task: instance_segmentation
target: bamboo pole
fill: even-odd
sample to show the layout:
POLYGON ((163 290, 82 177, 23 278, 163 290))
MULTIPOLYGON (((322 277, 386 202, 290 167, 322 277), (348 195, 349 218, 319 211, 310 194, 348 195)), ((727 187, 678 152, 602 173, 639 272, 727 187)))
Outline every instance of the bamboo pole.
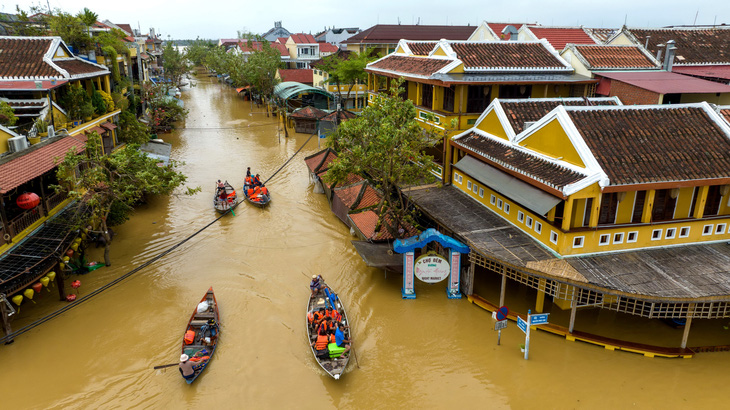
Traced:
MULTIPOLYGON (((9 312, 6 304, 7 300, 5 294, 0 294, 0 315, 2 318, 3 329, 6 336, 10 335, 12 332, 9 316, 9 312)), ((8 339, 5 343, 6 345, 13 343, 13 339, 8 339)))
POLYGON ((569 333, 573 333, 576 315, 577 309, 577 305, 576 294, 577 290, 574 286, 573 289, 571 303, 571 313, 569 325, 569 333))
POLYGON ((682 340, 680 348, 685 349, 686 348, 689 334, 691 326, 693 315, 696 304, 689 304, 689 308, 687 313, 685 326, 682 340))
POLYGON ((502 277, 500 295, 500 302, 499 307, 504 306, 505 301, 506 283, 507 276, 506 267, 505 265, 502 265, 502 277))

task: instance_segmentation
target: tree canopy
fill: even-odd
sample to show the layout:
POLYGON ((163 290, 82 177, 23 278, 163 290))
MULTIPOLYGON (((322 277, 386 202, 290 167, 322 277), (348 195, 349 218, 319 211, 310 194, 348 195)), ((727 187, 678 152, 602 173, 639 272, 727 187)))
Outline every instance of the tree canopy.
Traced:
POLYGON ((163 50, 162 57, 163 61, 164 77, 177 86, 181 83, 183 77, 190 72, 185 53, 180 51, 175 47, 173 46, 172 42, 167 42, 163 50))
POLYGON ((373 49, 369 49, 360 54, 337 51, 339 52, 323 57, 316 67, 328 73, 329 77, 326 82, 337 85, 339 90, 342 85, 349 85, 346 98, 349 99, 351 91, 357 83, 367 83, 367 74, 365 70, 366 65, 371 62, 376 58, 373 54, 373 49))
POLYGON ((440 136, 424 131, 416 119, 416 110, 411 101, 400 98, 400 81, 391 88, 389 96, 377 95, 374 102, 364 109, 359 117, 342 123, 336 132, 330 135, 328 142, 340 154, 328 169, 324 180, 329 183, 341 183, 351 173, 365 176, 370 179, 384 195, 376 210, 379 217, 376 227, 376 233, 383 227, 395 238, 401 238, 408 234, 409 228, 415 225, 413 214, 400 190, 403 186, 434 182, 434 177, 430 171, 434 166, 433 157, 425 154, 425 150, 438 142, 440 136))

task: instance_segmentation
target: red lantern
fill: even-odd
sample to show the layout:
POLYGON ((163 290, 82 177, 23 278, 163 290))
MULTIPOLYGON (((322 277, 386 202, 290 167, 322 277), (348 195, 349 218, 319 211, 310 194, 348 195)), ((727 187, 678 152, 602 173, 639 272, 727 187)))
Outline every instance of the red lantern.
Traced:
POLYGON ((80 280, 76 280, 72 282, 72 288, 76 289, 80 287, 81 285, 81 284, 80 280))
POLYGON ((40 293, 40 292, 42 288, 42 284, 39 282, 37 283, 36 283, 31 286, 35 293, 40 293))
POLYGON ((69 294, 66 296, 66 300, 69 302, 71 302, 75 301, 77 296, 74 294, 69 294))
POLYGON ((16 202, 19 207, 26 210, 34 208, 39 205, 40 199, 38 195, 34 193, 26 193, 28 192, 22 194, 17 198, 16 202))

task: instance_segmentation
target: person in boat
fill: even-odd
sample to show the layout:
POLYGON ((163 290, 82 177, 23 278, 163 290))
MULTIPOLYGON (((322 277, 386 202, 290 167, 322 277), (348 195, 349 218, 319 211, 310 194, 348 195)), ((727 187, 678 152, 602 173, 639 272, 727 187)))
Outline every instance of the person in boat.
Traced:
POLYGON ((345 338, 344 330, 350 327, 343 324, 344 323, 339 323, 336 331, 335 332, 335 344, 339 347, 344 347, 345 349, 341 356, 341 357, 346 355, 350 349, 350 344, 351 342, 349 338, 345 338))
POLYGON ((312 327, 314 329, 318 328, 319 325, 323 319, 325 315, 324 308, 320 308, 317 310, 315 310, 309 313, 308 317, 309 323, 312 327))
POLYGON ((261 180, 260 179, 260 174, 256 174, 252 181, 254 186, 261 186, 262 184, 261 180))
POLYGON ((327 334, 323 332, 319 332, 316 340, 312 341, 310 345, 314 347, 316 352, 316 356, 319 358, 329 358, 329 352, 327 347, 329 343, 329 338, 327 334))
POLYGON ((248 178, 251 177, 251 172, 250 167, 247 167, 246 177, 248 178))
POLYGON ((219 194, 221 191, 225 192, 225 184, 219 179, 217 182, 217 190, 219 194))
POLYGON ((187 380, 193 379, 195 376, 195 372, 199 366, 199 364, 192 362, 187 354, 182 354, 180 358, 179 369, 183 377, 187 380))
POLYGON ((312 280, 310 283, 310 289, 312 292, 312 296, 314 296, 319 293, 322 289, 326 289, 324 285, 324 280, 321 275, 314 275, 312 276, 312 280))
POLYGON ((268 189, 262 184, 260 188, 260 194, 263 195, 268 196, 268 189))
POLYGON ((329 335, 335 332, 335 325, 331 318, 325 315, 318 326, 317 333, 325 332, 328 336, 329 335))
POLYGON ((203 343, 201 344, 210 345, 214 344, 216 338, 218 333, 218 325, 215 319, 209 319, 207 323, 200 327, 200 339, 203 343))
POLYGON ((253 179, 250 173, 250 167, 248 171, 247 170, 247 175, 245 179, 244 185, 250 187, 251 187, 253 183, 253 179))

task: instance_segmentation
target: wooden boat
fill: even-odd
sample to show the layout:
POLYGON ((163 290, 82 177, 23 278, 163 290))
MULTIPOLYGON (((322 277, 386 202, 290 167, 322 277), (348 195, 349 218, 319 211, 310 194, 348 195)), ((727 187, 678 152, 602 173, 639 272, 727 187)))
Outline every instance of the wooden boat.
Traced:
MULTIPOLYGON (((243 195, 245 200, 250 203, 256 206, 263 208, 269 204, 271 200, 271 193, 269 192, 265 195, 260 194, 255 197, 257 198, 250 198, 248 194, 249 185, 243 185, 243 195)), ((267 189, 268 191, 268 186, 267 189)))
POLYGON ((209 365, 220 339, 220 329, 218 305, 212 288, 211 286, 194 310, 187 325, 184 335, 181 354, 185 354, 192 358, 199 352, 207 351, 208 360, 202 361, 202 365, 196 369, 194 377, 190 379, 185 379, 188 385, 194 382, 205 369, 209 365), (215 335, 210 337, 210 344, 205 340, 205 336, 211 334, 205 330, 212 328, 209 323, 210 319, 216 320, 213 328, 215 331, 215 335), (198 311, 198 307, 204 302, 208 303, 207 309, 201 312, 198 311), (186 336, 191 335, 192 342, 187 344, 186 336))
MULTIPOLYGON (((319 358, 314 346, 309 346, 318 364, 332 377, 337 380, 344 372, 348 364, 352 347, 348 355, 341 357, 319 358)), ((326 303, 327 297, 323 290, 313 296, 310 294, 305 317, 305 322, 308 338, 308 345, 317 340, 316 327, 310 326, 308 317, 309 313, 326 307, 326 303)), ((341 302, 338 297, 335 303, 335 307, 342 317, 342 322, 347 325, 349 322, 347 318, 345 310, 341 302)), ((345 329, 345 337, 351 339, 350 329, 345 329)))
POLYGON ((224 183, 225 195, 225 199, 222 198, 220 190, 217 183, 213 200, 214 208, 219 212, 223 213, 231 209, 235 208, 238 204, 237 195, 235 189, 227 181, 224 183))

